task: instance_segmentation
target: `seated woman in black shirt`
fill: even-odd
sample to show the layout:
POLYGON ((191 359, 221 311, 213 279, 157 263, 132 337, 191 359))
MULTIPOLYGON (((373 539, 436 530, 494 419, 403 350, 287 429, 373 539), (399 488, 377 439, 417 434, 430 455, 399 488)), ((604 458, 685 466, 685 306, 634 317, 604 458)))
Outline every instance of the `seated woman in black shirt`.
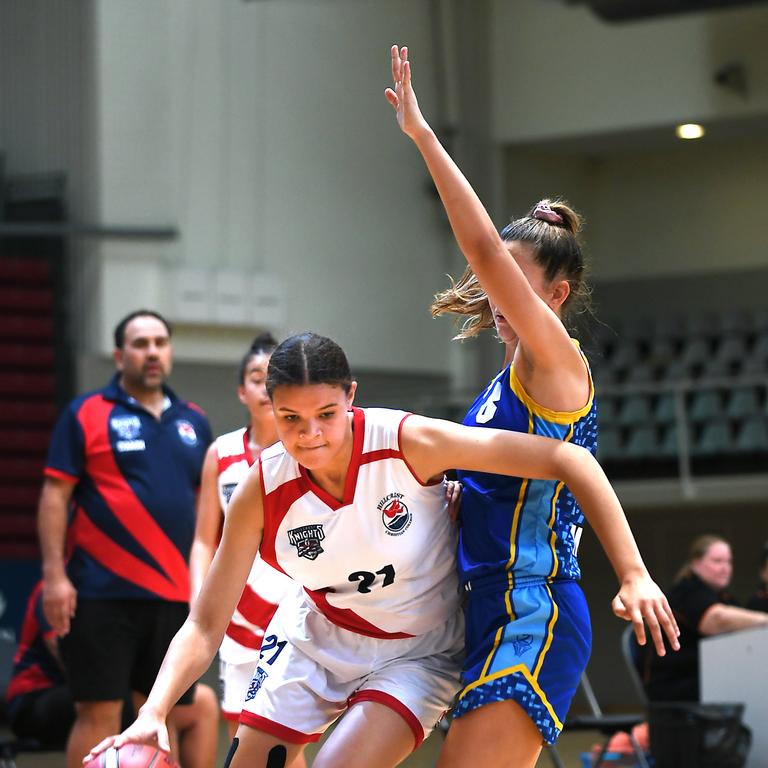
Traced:
POLYGON ((697 538, 691 545, 689 558, 667 596, 680 628, 680 649, 678 653, 667 653, 664 657, 648 656, 646 661, 645 680, 646 692, 650 701, 699 701, 699 641, 704 637, 768 624, 768 614, 740 608, 734 599, 726 591, 732 576, 732 555, 729 543, 719 536, 705 535, 697 538))

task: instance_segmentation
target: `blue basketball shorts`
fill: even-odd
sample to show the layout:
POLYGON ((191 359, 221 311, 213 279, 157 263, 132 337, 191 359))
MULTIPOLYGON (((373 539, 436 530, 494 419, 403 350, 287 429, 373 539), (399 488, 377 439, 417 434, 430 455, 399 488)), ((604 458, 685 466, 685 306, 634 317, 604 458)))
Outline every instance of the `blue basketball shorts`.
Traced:
POLYGON ((519 578, 510 590, 507 574, 471 584, 465 608, 466 659, 462 672, 462 688, 453 715, 458 717, 485 704, 497 701, 512 700, 520 705, 539 729, 545 742, 553 745, 562 730, 567 712, 589 658, 591 646, 591 628, 586 600, 578 584, 568 580, 549 582, 539 577, 519 578))

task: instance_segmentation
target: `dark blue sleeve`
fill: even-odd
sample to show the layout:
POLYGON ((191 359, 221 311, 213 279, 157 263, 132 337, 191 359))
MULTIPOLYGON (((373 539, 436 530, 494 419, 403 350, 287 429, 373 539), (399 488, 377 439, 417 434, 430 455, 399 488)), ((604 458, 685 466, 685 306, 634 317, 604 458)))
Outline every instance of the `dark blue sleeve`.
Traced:
POLYGON ((82 427, 77 417, 79 408, 77 404, 70 404, 59 417, 54 427, 50 441, 45 471, 46 475, 55 477, 61 475, 68 476, 75 481, 82 476, 85 461, 84 452, 85 441, 82 427))

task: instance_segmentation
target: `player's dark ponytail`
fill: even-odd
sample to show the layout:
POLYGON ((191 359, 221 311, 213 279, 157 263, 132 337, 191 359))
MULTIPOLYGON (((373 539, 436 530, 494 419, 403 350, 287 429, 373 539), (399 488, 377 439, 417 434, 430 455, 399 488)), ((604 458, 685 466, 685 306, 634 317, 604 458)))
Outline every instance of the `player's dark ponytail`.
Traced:
POLYGON ((246 372, 247 368, 253 357, 261 355, 270 355, 274 350, 278 343, 271 333, 265 332, 255 337, 251 344, 249 349, 241 360, 239 368, 239 384, 244 386, 246 372))
POLYGON ((270 359, 267 375, 266 388, 270 397, 278 386, 291 386, 311 384, 327 384, 341 387, 348 394, 352 383, 352 376, 346 356, 340 346, 330 339, 311 332, 306 332, 289 337, 276 347, 270 359))

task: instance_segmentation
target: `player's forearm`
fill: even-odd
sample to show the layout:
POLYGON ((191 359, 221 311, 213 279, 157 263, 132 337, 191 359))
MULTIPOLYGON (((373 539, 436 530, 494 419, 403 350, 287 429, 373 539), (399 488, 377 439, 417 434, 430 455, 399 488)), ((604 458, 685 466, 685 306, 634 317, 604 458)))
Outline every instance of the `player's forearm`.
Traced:
POLYGON ((600 465, 588 451, 575 445, 563 444, 564 450, 558 458, 561 476, 573 494, 599 540, 620 582, 638 576, 645 576, 647 571, 620 502, 600 465))
POLYGON ((476 270, 481 267, 484 257, 495 253, 499 250, 500 238, 492 221, 471 185, 430 128, 426 125, 413 139, 425 162, 443 203, 458 244, 472 267, 476 270))
POLYGON ((714 635, 762 626, 768 626, 768 614, 761 612, 723 604, 717 604, 706 612, 699 625, 699 631, 705 635, 714 635))
POLYGON ((208 571, 213 558, 214 551, 214 547, 206 542, 196 540, 193 543, 190 553, 190 603, 194 600, 199 593, 206 574, 208 571))
POLYGON ((42 490, 38 508, 37 525, 41 552, 43 576, 45 580, 62 576, 65 572, 65 546, 68 520, 67 503, 60 493, 45 484, 42 490))

